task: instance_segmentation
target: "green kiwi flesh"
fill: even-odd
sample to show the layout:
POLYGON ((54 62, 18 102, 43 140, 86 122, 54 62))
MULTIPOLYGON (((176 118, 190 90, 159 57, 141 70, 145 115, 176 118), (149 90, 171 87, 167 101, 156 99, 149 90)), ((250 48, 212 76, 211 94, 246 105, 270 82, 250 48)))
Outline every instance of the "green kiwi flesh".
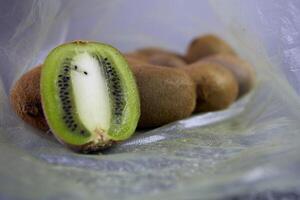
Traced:
POLYGON ((137 125, 140 113, 140 106, 136 83, 126 61, 118 51, 109 45, 93 42, 77 41, 59 46, 50 52, 45 61, 42 68, 40 86, 42 105, 46 119, 51 130, 58 140, 70 147, 77 150, 84 151, 95 151, 110 146, 113 142, 128 139, 134 132, 137 125))

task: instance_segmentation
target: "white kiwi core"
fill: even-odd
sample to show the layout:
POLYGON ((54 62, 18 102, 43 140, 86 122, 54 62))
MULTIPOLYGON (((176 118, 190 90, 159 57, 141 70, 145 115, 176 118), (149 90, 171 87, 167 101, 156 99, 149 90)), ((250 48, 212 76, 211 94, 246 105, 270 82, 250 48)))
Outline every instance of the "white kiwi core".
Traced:
POLYGON ((76 108, 79 118, 84 126, 93 134, 99 134, 103 135, 107 134, 110 125, 112 113, 110 104, 111 104, 110 100, 108 87, 106 83, 106 79, 103 73, 102 66, 99 66, 100 64, 96 59, 87 52, 83 52, 74 56, 72 64, 74 70, 71 70, 71 81, 73 90, 74 100, 76 108))

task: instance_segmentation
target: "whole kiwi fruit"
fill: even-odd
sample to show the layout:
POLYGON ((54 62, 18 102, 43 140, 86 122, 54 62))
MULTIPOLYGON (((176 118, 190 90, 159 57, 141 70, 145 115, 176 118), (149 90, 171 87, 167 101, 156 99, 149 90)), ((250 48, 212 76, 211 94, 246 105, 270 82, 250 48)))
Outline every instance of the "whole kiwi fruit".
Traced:
POLYGON ((181 67, 186 65, 186 62, 182 59, 177 56, 165 54, 154 54, 148 58, 148 63, 152 64, 153 65, 165 66, 170 67, 181 67))
POLYGON ((223 40, 215 35, 210 34, 206 35, 200 36, 196 38, 189 44, 187 52, 185 58, 188 63, 192 63, 202 58, 216 54, 220 54, 220 53, 224 54, 228 54, 235 55, 235 53, 231 46, 228 44, 223 40))
POLYGON ((49 130, 49 128, 43 112, 41 101, 40 89, 39 85, 40 83, 41 65, 32 69, 20 77, 20 78, 14 85, 10 92, 10 102, 14 110, 19 117, 32 126, 45 131, 49 130))
POLYGON ((186 72, 195 82, 197 86, 197 103, 196 107, 195 112, 204 112, 220 110, 224 109, 231 105, 236 99, 238 94, 238 84, 234 76, 231 71, 221 65, 213 63, 207 63, 199 61, 190 65, 179 68, 186 72))
POLYGON ((135 52, 130 52, 132 53, 123 53, 124 57, 128 60, 128 59, 132 60, 136 60, 136 61, 148 63, 148 57, 141 54, 139 54, 135 52))
POLYGON ((190 116, 194 110, 196 103, 196 89, 195 84, 191 78, 183 71, 179 69, 134 62, 129 62, 129 63, 136 79, 140 96, 141 104, 141 115, 138 126, 140 128, 148 128, 160 126, 190 116))
POLYGON ((180 55, 179 53, 168 50, 163 48, 157 47, 146 47, 138 49, 134 52, 140 55, 146 56, 147 57, 151 57, 151 56, 159 54, 160 55, 164 54, 165 55, 169 55, 180 58, 180 59, 184 59, 184 56, 180 55))
POLYGON ((253 67, 246 61, 236 56, 227 54, 218 54, 211 56, 207 57, 202 60, 203 62, 216 63, 221 65, 225 67, 231 71, 235 77, 239 85, 239 92, 238 96, 240 97, 250 91, 253 86, 255 82, 255 72, 253 67))
POLYGON ((126 58, 130 58, 135 59, 154 65, 164 66, 171 67, 178 67, 186 65, 186 63, 184 59, 180 54, 157 47, 149 47, 147 48, 143 48, 131 53, 128 53, 124 54, 126 58))

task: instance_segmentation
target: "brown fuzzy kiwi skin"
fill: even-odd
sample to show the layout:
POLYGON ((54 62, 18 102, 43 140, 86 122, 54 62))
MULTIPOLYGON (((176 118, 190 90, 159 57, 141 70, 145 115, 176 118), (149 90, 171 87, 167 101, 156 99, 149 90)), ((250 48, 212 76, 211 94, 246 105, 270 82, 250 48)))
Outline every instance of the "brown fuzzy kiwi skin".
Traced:
POLYGON ((200 61, 187 66, 180 68, 188 73, 190 77, 194 80, 197 86, 197 103, 196 107, 195 112, 206 112, 220 110, 224 109, 231 105, 236 99, 238 94, 238 84, 234 76, 231 71, 222 66, 218 64, 210 63, 204 63, 200 61))
POLYGON ((46 131, 50 129, 46 121, 43 111, 41 103, 40 87, 39 86, 40 83, 41 65, 39 65, 26 73, 20 77, 20 78, 14 85, 10 92, 10 102, 13 109, 19 117, 29 124, 36 128, 41 129, 39 130, 46 131))
POLYGON ((149 63, 153 65, 156 65, 170 67, 181 67, 186 65, 186 62, 182 59, 178 57, 173 55, 161 54, 156 54, 149 57, 148 62, 149 63))
POLYGON ((156 54, 163 55, 168 55, 179 58, 180 59, 184 59, 184 56, 180 55, 179 53, 168 50, 163 48, 157 47, 144 47, 146 48, 141 48, 136 51, 137 54, 142 55, 149 58, 150 57, 154 55, 158 55, 156 54))
POLYGON ((185 57, 186 60, 189 64, 197 61, 198 60, 203 58, 209 56, 222 53, 222 54, 226 54, 235 55, 235 53, 231 46, 228 44, 223 40, 215 35, 209 34, 208 35, 200 36, 196 38, 189 44, 186 56, 185 57))
POLYGON ((140 128, 151 128, 160 126, 190 116, 194 110, 196 102, 196 89, 195 84, 191 78, 183 71, 179 69, 164 67, 141 63, 133 63, 129 61, 129 63, 136 79, 139 91, 141 103, 141 115, 138 126, 140 128))
POLYGON ((135 52, 129 53, 125 53, 124 56, 129 59, 133 59, 137 60, 154 65, 164 66, 169 67, 179 67, 183 66, 187 64, 181 55, 177 54, 177 53, 158 48, 154 48, 149 47, 149 48, 140 49, 135 52))
POLYGON ((147 63, 148 61, 148 57, 145 56, 134 52, 130 52, 132 53, 124 53, 123 55, 128 61, 128 59, 131 60, 136 60, 138 61, 147 63))
POLYGON ((231 71, 234 75, 238 82, 239 86, 239 92, 238 97, 240 97, 244 95, 249 92, 254 85, 256 79, 256 75, 253 67, 247 62, 238 57, 233 55, 223 54, 219 54, 211 56, 210 56, 201 60, 204 62, 216 63, 221 65, 225 67, 231 71))

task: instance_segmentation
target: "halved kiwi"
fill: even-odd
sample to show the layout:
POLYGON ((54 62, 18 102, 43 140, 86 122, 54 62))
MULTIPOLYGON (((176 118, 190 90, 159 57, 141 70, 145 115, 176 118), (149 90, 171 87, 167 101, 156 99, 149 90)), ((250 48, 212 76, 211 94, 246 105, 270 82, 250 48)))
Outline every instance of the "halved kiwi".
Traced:
POLYGON ((43 109, 49 126, 56 137, 60 141, 73 149, 86 152, 91 151, 95 151, 110 146, 113 142, 128 139, 134 132, 137 125, 140 113, 140 106, 138 93, 136 83, 127 63, 123 57, 117 50, 110 46, 105 44, 94 42, 76 41, 71 43, 61 45, 50 52, 45 61, 42 68, 40 86, 43 109))

